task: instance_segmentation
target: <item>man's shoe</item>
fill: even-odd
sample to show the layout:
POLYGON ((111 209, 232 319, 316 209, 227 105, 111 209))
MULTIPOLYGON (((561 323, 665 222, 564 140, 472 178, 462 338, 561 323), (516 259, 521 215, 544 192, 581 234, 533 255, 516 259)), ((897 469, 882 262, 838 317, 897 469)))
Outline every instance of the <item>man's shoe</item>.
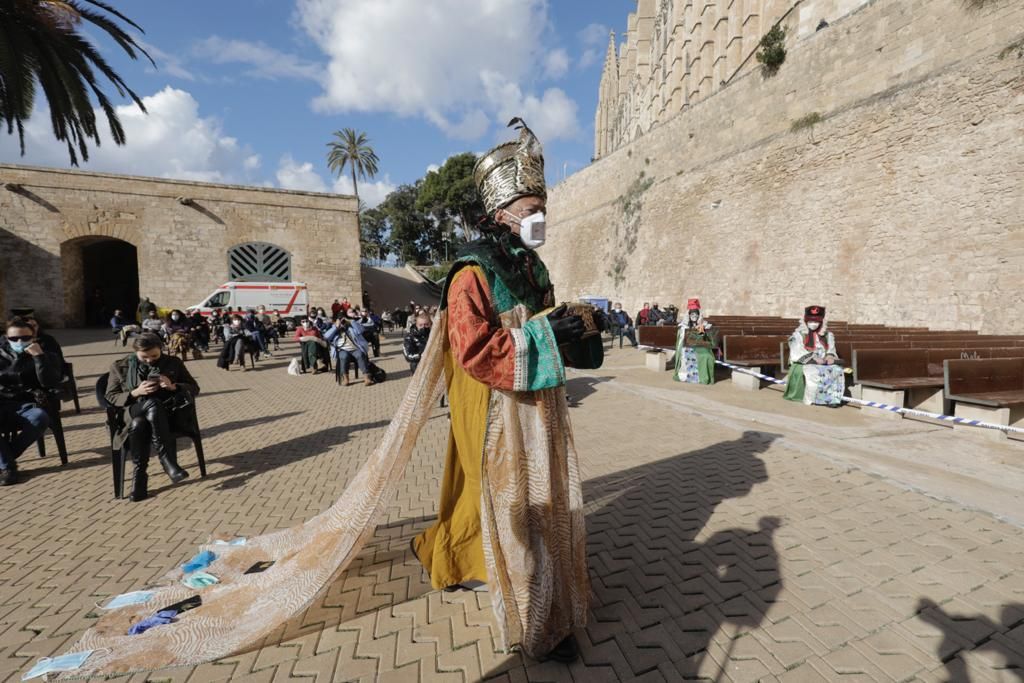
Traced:
POLYGON ((579 658, 579 647, 574 635, 569 635, 564 639, 547 655, 546 659, 566 663, 571 663, 575 661, 579 658))
POLYGON ((159 460, 165 472, 175 484, 189 477, 189 473, 183 469, 176 463, 165 457, 160 457, 159 460))
POLYGON ((0 469, 0 486, 7 486, 15 484, 18 482, 18 473, 16 468, 11 468, 7 469, 0 469))

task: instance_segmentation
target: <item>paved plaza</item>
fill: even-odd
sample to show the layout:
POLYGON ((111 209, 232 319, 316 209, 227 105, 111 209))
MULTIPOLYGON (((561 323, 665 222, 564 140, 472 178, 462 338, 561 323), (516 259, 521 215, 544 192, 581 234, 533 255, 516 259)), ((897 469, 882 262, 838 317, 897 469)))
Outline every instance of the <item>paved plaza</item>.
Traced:
MULTIPOLYGON (((602 371, 570 374, 571 413, 583 471, 593 596, 589 626, 578 633, 583 657, 574 665, 540 663, 495 651, 495 624, 485 592, 434 592, 408 544, 434 518, 447 431, 446 412, 438 407, 423 435, 396 502, 350 571, 330 587, 323 599, 256 650, 205 666, 134 675, 132 681, 417 681, 831 681, 1024 681, 1024 443, 998 443, 924 423, 874 418, 854 409, 812 409, 786 403, 773 390, 746 394, 725 381, 713 387, 680 386, 665 373, 647 371, 641 352, 614 349, 602 371)), ((27 482, 0 491, 0 681, 15 681, 39 657, 64 653, 96 617, 97 601, 156 582, 214 534, 251 536, 299 524, 332 504, 382 435, 409 379, 396 333, 385 340, 381 362, 390 377, 383 385, 338 387, 330 376, 290 376, 284 371, 294 345, 248 372, 220 371, 212 358, 188 363, 203 389, 198 404, 209 474, 200 480, 193 452, 181 442, 180 461, 193 477, 173 488, 154 462, 152 499, 136 504, 113 500, 108 439, 91 387, 122 350, 104 331, 57 331, 78 376, 83 413, 64 412, 70 464, 61 468, 51 438, 45 460, 31 450, 20 460, 27 482)))

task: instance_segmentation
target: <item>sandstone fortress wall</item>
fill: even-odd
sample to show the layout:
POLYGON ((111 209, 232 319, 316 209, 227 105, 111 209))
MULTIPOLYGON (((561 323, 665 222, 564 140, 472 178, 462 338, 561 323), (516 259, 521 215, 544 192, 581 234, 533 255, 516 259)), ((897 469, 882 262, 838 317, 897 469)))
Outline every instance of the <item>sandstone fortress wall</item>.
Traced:
POLYGON ((327 307, 334 298, 346 295, 357 301, 362 293, 355 197, 7 165, 0 165, 0 305, 5 315, 10 307, 32 307, 51 326, 83 325, 84 304, 82 246, 112 239, 125 241, 137 247, 140 292, 161 306, 182 307, 197 303, 228 278, 227 249, 252 240, 272 243, 291 253, 293 279, 308 283, 310 303, 327 307), (180 203, 179 197, 193 200, 190 204, 180 203))
MULTIPOLYGON (((827 305, 832 316, 856 321, 1024 333, 1024 4, 1013 0, 852 0, 845 2, 791 3, 789 12, 770 2, 744 2, 742 6, 768 5, 788 30, 788 58, 773 78, 752 67, 721 85, 655 113, 649 97, 629 118, 638 125, 632 137, 597 139, 598 161, 551 189, 548 243, 542 250, 561 300, 587 295, 611 296, 632 312, 644 301, 683 304, 687 297, 700 297, 708 313, 798 315, 809 302, 827 305), (830 26, 815 32, 821 16, 830 26)), ((641 0, 623 54, 641 53, 640 24, 655 3, 641 0)), ((737 2, 705 2, 703 11, 730 15, 737 2)))

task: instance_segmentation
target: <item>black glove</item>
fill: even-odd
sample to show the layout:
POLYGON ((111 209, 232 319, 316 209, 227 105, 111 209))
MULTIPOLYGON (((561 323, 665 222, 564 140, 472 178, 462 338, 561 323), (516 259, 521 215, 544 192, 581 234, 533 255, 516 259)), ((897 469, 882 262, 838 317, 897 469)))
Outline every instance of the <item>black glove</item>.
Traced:
POLYGON ((606 331, 610 328, 610 320, 606 313, 599 309, 595 309, 593 316, 594 321, 598 331, 602 333, 606 331))
POLYGON ((571 315, 573 316, 566 315, 566 306, 562 305, 557 308, 547 315, 548 320, 556 339, 556 342, 561 345, 579 340, 582 336, 584 332, 584 325, 582 320, 579 316, 571 315))

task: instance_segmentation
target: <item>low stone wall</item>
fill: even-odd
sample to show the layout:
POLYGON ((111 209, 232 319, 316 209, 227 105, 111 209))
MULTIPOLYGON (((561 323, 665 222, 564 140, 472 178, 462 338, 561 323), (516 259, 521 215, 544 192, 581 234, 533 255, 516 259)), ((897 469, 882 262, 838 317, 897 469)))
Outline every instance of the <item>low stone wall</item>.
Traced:
POLYGON ((540 252, 551 269, 559 300, 594 294, 619 300, 633 313, 643 301, 684 304, 687 297, 700 297, 709 313, 797 316, 809 302, 827 305, 832 316, 855 321, 1024 333, 1024 56, 1024 6, 1016 2, 986 1, 979 10, 961 1, 878 0, 800 43, 774 78, 749 75, 556 186, 549 195, 549 242, 540 252))
POLYGON ((362 293, 355 197, 4 165, 0 165, 0 295, 5 307, 31 306, 52 326, 83 324, 82 246, 111 238, 128 242, 137 248, 140 292, 163 307, 181 307, 197 303, 228 278, 227 250, 236 244, 253 241, 271 242, 291 252, 293 279, 308 283, 310 303, 327 307, 334 298, 346 296, 358 301, 362 293))

